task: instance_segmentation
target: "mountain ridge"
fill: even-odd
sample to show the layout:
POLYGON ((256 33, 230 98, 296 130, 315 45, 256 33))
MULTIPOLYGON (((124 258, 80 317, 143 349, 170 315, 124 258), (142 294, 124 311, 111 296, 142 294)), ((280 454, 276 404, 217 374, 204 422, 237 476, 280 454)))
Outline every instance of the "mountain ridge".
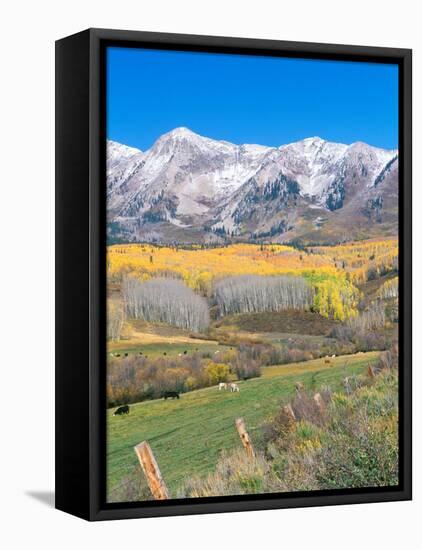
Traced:
POLYGON ((341 210, 357 222, 358 231, 353 230, 350 239, 356 238, 356 234, 394 233, 397 224, 394 220, 398 197, 398 151, 374 147, 359 141, 349 145, 330 142, 316 136, 277 147, 254 144, 235 144, 202 136, 185 127, 180 127, 161 135, 146 152, 107 140, 107 174, 108 236, 110 240, 181 242, 205 242, 264 239, 270 237, 277 242, 295 239, 323 241, 335 240, 335 214, 341 210), (330 228, 329 234, 323 229, 327 221, 330 228))

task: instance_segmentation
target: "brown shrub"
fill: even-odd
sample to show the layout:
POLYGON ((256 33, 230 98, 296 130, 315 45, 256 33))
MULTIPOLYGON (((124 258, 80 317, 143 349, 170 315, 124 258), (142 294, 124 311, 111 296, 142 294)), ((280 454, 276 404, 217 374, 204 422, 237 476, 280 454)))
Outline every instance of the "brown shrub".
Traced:
POLYGON ((381 353, 375 366, 375 371, 377 372, 386 369, 392 369, 398 367, 398 345, 396 344, 392 346, 391 350, 388 350, 381 353))
POLYGON ((322 407, 319 405, 315 399, 315 394, 310 392, 302 391, 297 393, 292 402, 292 408, 296 418, 299 421, 306 421, 318 426, 323 426, 326 422, 327 418, 326 413, 326 406, 325 397, 320 392, 322 407))
POLYGON ((197 497, 206 497, 220 495, 234 495, 264 493, 278 490, 278 485, 276 477, 272 474, 271 469, 269 464, 263 456, 259 454, 254 458, 249 457, 243 449, 238 449, 230 453, 223 452, 217 464, 215 471, 204 478, 194 477, 186 480, 182 488, 177 495, 178 498, 197 497))
POLYGON ((134 502, 153 500, 150 490, 146 481, 145 476, 140 466, 136 466, 129 474, 122 479, 118 486, 115 486, 108 490, 108 496, 107 500, 109 503, 134 502))

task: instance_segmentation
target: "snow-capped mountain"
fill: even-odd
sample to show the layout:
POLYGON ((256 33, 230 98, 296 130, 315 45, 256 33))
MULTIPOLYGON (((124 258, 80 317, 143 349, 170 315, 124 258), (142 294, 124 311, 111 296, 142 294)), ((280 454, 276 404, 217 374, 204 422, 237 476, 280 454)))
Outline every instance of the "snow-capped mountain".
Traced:
MULTIPOLYGON (((126 201, 124 207, 115 213, 129 217, 138 217, 141 212, 146 212, 153 206, 161 207, 160 201, 168 201, 167 219, 174 214, 176 219, 186 215, 203 214, 220 199, 229 195, 252 176, 259 167, 262 158, 268 149, 260 146, 237 146, 227 142, 217 141, 200 136, 185 128, 178 128, 159 138, 143 157, 142 169, 133 174, 124 182, 130 191, 126 193, 126 201)), ((123 161, 129 172, 132 165, 131 156, 123 161)))
POLYGON ((201 136, 186 128, 177 128, 160 137, 149 150, 144 152, 109 140, 107 148, 107 189, 109 232, 110 237, 134 240, 157 238, 165 241, 197 241, 233 238, 240 239, 268 238, 284 240, 309 233, 324 233, 323 227, 341 210, 345 209, 361 225, 373 226, 375 222, 370 211, 376 209, 378 213, 378 224, 382 225, 382 211, 396 207, 398 151, 381 149, 359 142, 349 145, 328 142, 318 137, 309 138, 276 148, 259 145, 238 145, 201 136), (385 193, 390 198, 384 206, 382 198, 385 193))
POLYGON ((124 203, 126 196, 126 191, 125 183, 128 182, 142 163, 144 155, 139 149, 126 146, 110 140, 107 140, 107 164, 106 168, 107 172, 107 194, 108 208, 112 209, 116 209, 124 203))

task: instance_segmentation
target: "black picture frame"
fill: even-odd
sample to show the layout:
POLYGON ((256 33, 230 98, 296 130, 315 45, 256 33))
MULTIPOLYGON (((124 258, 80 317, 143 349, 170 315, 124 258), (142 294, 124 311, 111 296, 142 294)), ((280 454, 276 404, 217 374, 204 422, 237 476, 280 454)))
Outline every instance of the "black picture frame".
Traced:
POLYGON ((89 29, 56 42, 56 508, 88 520, 100 520, 330 505, 409 500, 412 495, 412 405, 411 382, 412 332, 411 227, 412 129, 412 51, 404 49, 341 45, 98 29, 89 29), (224 497, 115 504, 105 504, 105 460, 106 454, 105 425, 105 310, 106 306, 105 257, 105 82, 104 50, 111 45, 159 49, 339 60, 398 64, 399 70, 399 213, 400 323, 399 402, 400 484, 395 487, 224 497))

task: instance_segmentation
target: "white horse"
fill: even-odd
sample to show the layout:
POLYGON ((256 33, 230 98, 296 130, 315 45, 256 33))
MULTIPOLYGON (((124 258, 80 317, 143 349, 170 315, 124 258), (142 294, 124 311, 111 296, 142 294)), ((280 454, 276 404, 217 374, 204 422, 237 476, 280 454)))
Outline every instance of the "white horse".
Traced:
POLYGON ((227 383, 223 382, 220 382, 218 386, 218 389, 221 390, 227 390, 227 383))
POLYGON ((233 392, 240 392, 240 389, 238 385, 234 383, 231 383, 230 386, 230 391, 233 392))

